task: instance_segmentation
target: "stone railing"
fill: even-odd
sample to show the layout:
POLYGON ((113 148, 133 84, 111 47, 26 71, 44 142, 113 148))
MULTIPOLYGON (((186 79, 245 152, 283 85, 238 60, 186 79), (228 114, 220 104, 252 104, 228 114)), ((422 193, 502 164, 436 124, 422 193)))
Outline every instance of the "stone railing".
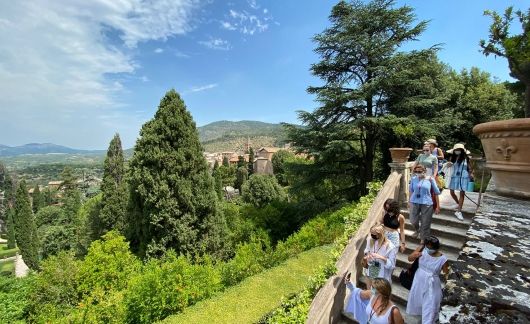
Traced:
POLYGON ((352 272, 352 282, 357 282, 357 279, 362 275, 361 261, 367 237, 371 227, 379 221, 382 215, 384 202, 389 198, 398 199, 401 204, 406 204, 407 190, 407 181, 409 173, 409 165, 406 163, 391 163, 392 171, 379 192, 365 219, 355 234, 350 240, 336 264, 337 270, 336 274, 327 280, 326 284, 322 287, 313 300, 311 305, 306 323, 337 323, 341 318, 341 313, 344 307, 346 295, 346 288, 344 284, 344 279, 347 274, 352 272))

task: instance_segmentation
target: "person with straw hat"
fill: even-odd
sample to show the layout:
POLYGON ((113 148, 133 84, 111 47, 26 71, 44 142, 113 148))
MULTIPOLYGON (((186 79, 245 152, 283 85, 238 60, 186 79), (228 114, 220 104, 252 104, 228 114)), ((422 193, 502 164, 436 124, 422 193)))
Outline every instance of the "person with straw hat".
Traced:
POLYGON ((469 156, 470 153, 461 142, 454 145, 452 149, 446 152, 451 155, 450 161, 446 164, 451 168, 451 176, 449 186, 451 196, 458 205, 454 215, 460 220, 463 221, 462 208, 466 191, 469 183, 473 177, 473 170, 472 172, 469 156), (455 190, 459 190, 459 197, 455 194, 455 190))
POLYGON ((441 170, 444 158, 444 154, 441 148, 439 148, 436 139, 430 138, 432 139, 428 139, 425 143, 430 145, 431 147, 431 154, 437 158, 438 162, 438 170, 441 170))

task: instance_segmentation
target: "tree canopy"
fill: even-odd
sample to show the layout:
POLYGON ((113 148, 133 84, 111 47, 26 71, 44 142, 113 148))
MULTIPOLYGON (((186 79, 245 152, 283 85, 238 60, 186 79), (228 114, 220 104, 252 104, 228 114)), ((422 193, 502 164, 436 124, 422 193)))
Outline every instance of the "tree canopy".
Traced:
POLYGON ((178 253, 194 253, 204 250, 213 254, 222 249, 222 235, 226 226, 218 205, 218 199, 212 177, 206 161, 203 156, 195 124, 183 101, 176 91, 170 90, 162 99, 154 118, 143 125, 134 149, 134 153, 129 166, 130 204, 128 237, 131 241, 131 247, 142 255, 161 255, 168 249, 173 249, 178 253))
POLYGON ((525 87, 525 116, 530 119, 530 8, 526 13, 520 10, 515 12, 515 15, 521 24, 521 34, 510 35, 510 30, 514 17, 513 7, 508 7, 503 16, 493 11, 485 11, 484 14, 490 16, 493 21, 489 31, 489 40, 480 40, 480 45, 485 56, 492 55, 503 57, 507 59, 511 76, 521 81, 525 87))

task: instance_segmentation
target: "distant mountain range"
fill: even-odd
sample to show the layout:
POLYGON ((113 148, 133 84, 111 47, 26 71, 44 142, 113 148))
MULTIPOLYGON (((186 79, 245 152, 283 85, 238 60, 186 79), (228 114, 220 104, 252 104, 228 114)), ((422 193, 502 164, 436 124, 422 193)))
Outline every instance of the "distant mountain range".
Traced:
POLYGON ((0 156, 15 156, 31 154, 81 154, 98 153, 102 153, 106 151, 100 150, 83 150, 75 149, 63 146, 50 143, 31 143, 26 145, 16 146, 12 147, 0 144, 0 156))
MULTIPOLYGON (((198 128, 199 138, 205 150, 210 152, 231 151, 241 150, 245 148, 247 141, 250 141, 251 146, 255 148, 266 146, 279 146, 286 142, 286 137, 284 129, 280 124, 275 124, 256 121, 217 121, 198 128)), ((79 154, 104 155, 107 150, 85 150, 75 149, 50 143, 32 143, 13 147, 0 144, 0 157, 10 157, 33 154, 79 154)), ((132 153, 132 149, 128 149, 125 154, 132 153)))

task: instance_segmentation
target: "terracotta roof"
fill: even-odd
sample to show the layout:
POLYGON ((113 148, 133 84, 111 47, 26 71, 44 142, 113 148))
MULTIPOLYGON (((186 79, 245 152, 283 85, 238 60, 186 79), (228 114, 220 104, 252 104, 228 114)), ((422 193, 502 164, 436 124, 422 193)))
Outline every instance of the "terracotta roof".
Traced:
POLYGON ((280 150, 280 148, 274 147, 263 147, 258 150, 258 152, 265 150, 263 151, 274 153, 280 150))

